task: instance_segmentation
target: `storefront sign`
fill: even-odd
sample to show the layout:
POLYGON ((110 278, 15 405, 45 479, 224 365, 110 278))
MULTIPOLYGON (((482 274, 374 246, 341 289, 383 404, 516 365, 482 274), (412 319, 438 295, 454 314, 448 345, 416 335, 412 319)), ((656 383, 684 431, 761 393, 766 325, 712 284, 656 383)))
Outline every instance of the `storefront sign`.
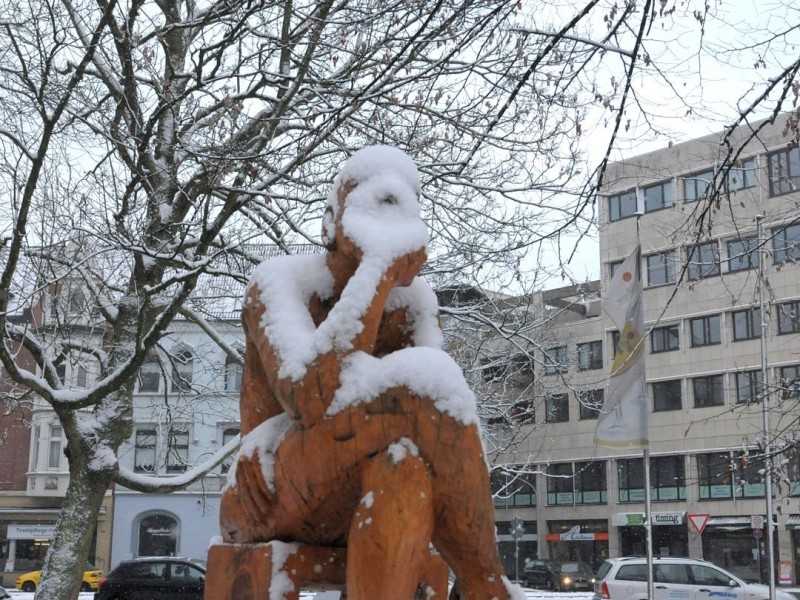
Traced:
POLYGON ((593 533, 589 532, 582 532, 579 525, 575 525, 567 531, 561 534, 555 533, 551 533, 546 536, 547 541, 603 541, 608 540, 608 533, 604 532, 593 533))
POLYGON ((779 563, 779 583, 783 585, 788 585, 792 583, 792 561, 788 560, 780 560, 779 563))
POLYGON ((55 525, 17 524, 9 524, 7 530, 7 539, 18 539, 22 540, 31 539, 52 539, 55 534, 55 525))
POLYGON ((163 537, 171 537, 175 535, 172 529, 168 527, 148 527, 144 529, 146 533, 152 536, 163 537))
POLYGON ((655 512, 651 514, 651 520, 653 525, 683 525, 685 512, 655 512))
MULTIPOLYGON (((651 514, 651 523, 655 526, 665 526, 680 525, 684 524, 685 512, 655 512, 651 514)), ((643 512, 634 512, 632 513, 617 513, 612 516, 612 525, 617 526, 642 526, 645 522, 645 516, 643 512)))

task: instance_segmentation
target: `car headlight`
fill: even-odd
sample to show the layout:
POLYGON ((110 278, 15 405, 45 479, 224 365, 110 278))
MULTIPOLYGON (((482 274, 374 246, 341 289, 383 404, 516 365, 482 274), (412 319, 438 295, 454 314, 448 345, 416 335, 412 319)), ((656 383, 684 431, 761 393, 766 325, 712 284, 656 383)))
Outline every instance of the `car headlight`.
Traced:
POLYGON ((562 581, 565 586, 568 586, 572 584, 572 578, 568 576, 564 576, 566 577, 563 577, 562 581))

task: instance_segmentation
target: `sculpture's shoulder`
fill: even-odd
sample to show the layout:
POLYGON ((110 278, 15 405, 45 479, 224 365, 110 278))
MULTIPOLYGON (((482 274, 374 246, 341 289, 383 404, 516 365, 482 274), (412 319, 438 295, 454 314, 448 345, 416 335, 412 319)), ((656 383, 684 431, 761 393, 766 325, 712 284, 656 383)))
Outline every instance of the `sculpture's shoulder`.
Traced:
POLYGON ((410 286, 396 288, 391 292, 386 305, 386 312, 403 312, 405 319, 405 327, 409 329, 415 346, 423 346, 441 348, 443 344, 443 336, 440 324, 438 299, 427 281, 420 277, 416 277, 410 286))
POLYGON ((312 294, 324 298, 330 295, 333 289, 333 279, 327 266, 324 253, 313 255, 288 255, 269 258, 263 262, 255 269, 245 290, 243 312, 255 309, 271 311, 298 306, 307 306, 312 294))

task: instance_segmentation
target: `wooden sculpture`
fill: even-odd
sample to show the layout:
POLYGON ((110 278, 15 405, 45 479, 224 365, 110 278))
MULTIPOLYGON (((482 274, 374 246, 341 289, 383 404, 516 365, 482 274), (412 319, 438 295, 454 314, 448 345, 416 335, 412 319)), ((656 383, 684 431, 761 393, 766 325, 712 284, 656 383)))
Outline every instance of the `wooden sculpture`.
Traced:
POLYGON ((367 147, 353 155, 335 181, 323 222, 324 255, 283 257, 267 261, 257 269, 246 292, 243 313, 246 347, 240 405, 242 444, 223 495, 220 512, 221 542, 211 548, 205 598, 247 600, 263 572, 275 577, 289 552, 296 566, 285 569, 291 585, 259 584, 275 599, 295 596, 297 586, 313 579, 343 580, 350 600, 409 600, 416 595, 442 598, 446 593, 446 570, 437 569, 431 544, 457 576, 454 597, 485 600, 517 597, 517 589, 504 577, 496 546, 494 512, 473 397, 458 366, 442 350, 436 296, 418 275, 426 257, 427 231, 419 215, 419 177, 413 161, 398 149, 367 147), (234 591, 217 582, 231 579, 236 570, 247 572, 234 591), (346 573, 324 572, 330 564, 341 564, 346 573))

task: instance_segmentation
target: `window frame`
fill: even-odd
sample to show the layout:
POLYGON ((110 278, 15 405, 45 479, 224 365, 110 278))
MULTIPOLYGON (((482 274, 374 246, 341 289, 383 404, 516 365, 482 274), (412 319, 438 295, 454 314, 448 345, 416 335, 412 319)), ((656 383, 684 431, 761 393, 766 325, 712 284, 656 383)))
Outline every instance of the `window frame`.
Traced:
POLYGON ((495 509, 510 509, 520 507, 537 507, 536 474, 522 471, 522 466, 519 472, 513 472, 506 469, 496 469, 491 472, 490 481, 493 502, 495 509))
POLYGON ((696 455, 698 477, 699 501, 709 501, 734 498, 733 475, 731 467, 731 458, 729 452, 714 452, 696 455))
POLYGON ((567 373, 569 369, 569 363, 568 348, 565 344, 549 348, 545 350, 544 357, 545 374, 550 375, 567 373))
POLYGON ((759 252, 758 254, 759 241, 757 236, 747 236, 727 241, 726 245, 728 258, 728 272, 732 273, 741 271, 750 270, 759 266, 759 252), (742 248, 735 248, 738 244, 742 248))
POLYGON ((763 391, 763 386, 762 371, 759 369, 742 370, 735 373, 736 397, 736 404, 752 404, 760 402, 760 397, 763 391), (746 394, 742 393, 746 390, 746 394))
POLYGON ((158 432, 156 428, 152 426, 141 426, 135 428, 134 435, 134 472, 139 473, 156 474, 158 469, 157 458, 158 436, 158 432), (139 458, 143 458, 145 454, 153 456, 151 464, 146 464, 139 458), (150 437, 152 440, 151 444, 149 441, 150 437))
POLYGON ((653 399, 653 412, 665 412, 678 410, 682 410, 683 406, 682 399, 682 383, 680 379, 670 379, 672 380, 659 381, 651 383, 653 399), (675 392, 677 389, 677 406, 675 406, 675 392))
POLYGON ((721 265, 719 245, 717 240, 691 245, 686 247, 687 255, 687 279, 690 281, 697 281, 721 275, 721 265))
POLYGON ((651 354, 656 354, 680 350, 680 324, 673 324, 653 328, 650 333, 650 350, 651 354), (670 343, 674 338, 674 346, 670 343))
POLYGON ((567 393, 557 393, 555 394, 547 394, 545 398, 545 423, 561 423, 569 421, 569 397, 567 393))
POLYGON ((628 190, 614 194, 608 196, 608 208, 609 222, 614 222, 637 215, 638 210, 638 201, 636 191, 636 187, 628 190), (631 199, 632 201, 632 212, 626 212, 630 207, 631 199))
POLYGON ((778 308, 778 335, 784 335, 796 333, 800 333, 800 300, 792 300, 780 304, 778 308), (785 308, 788 307, 788 312, 785 308))
POLYGON ((172 369, 171 386, 171 393, 186 393, 191 392, 193 380, 194 362, 194 354, 189 348, 181 348, 171 356, 172 369))
POLYGON ((592 341, 577 344, 577 364, 578 371, 583 371, 603 369, 603 345, 602 340, 594 340, 592 341))
POLYGON ((661 182, 643 187, 644 209, 645 214, 655 212, 669 208, 674 205, 674 196, 672 188, 672 180, 666 180, 661 182), (659 193, 654 198, 655 190, 659 190, 659 193))
MULTIPOLYGON (((242 362, 235 360, 230 356, 226 354, 224 377, 224 388, 226 392, 233 393, 237 393, 241 391, 242 380, 243 376, 243 366, 242 362)), ((241 360, 242 354, 239 350, 240 358, 241 360)))
POLYGON ((725 400, 724 375, 720 374, 712 374, 692 378, 692 385, 694 408, 703 408, 719 406, 724 406, 725 400), (698 386, 703 386, 705 392, 711 391, 711 393, 699 394, 698 386))
POLYGON ((689 319, 691 347, 695 348, 721 344, 722 338, 721 332, 722 330, 721 323, 722 325, 721 315, 718 313, 711 315, 706 315, 689 319), (695 323, 702 323, 702 340, 698 341, 699 339, 695 334, 695 323), (715 328, 712 323, 716 323, 715 328), (716 340, 714 335, 716 332, 716 340))
POLYGON ((767 164, 769 184, 769 196, 774 197, 783 195, 797 191, 800 187, 800 149, 796 145, 790 148, 784 148, 771 152, 767 156, 767 164), (783 158, 782 164, 778 164, 779 158, 783 158), (781 169, 785 169, 785 173, 780 172, 781 169))
POLYGON ((604 389, 600 388, 599 389, 583 390, 576 392, 576 398, 578 403, 579 413, 579 420, 594 420, 598 419, 604 403, 604 389))
POLYGON ((189 462, 190 428, 186 426, 173 425, 169 430, 167 434, 167 443, 165 459, 165 469, 167 473, 181 473, 187 470, 189 462))
POLYGON ((153 352, 147 356, 140 366, 137 376, 137 393, 159 393, 161 389, 161 383, 163 379, 163 370, 157 353, 153 352), (147 385, 143 386, 144 381, 147 385), (156 383, 153 389, 153 383, 156 383))
POLYGON ((773 252, 773 264, 781 264, 792 261, 796 261, 800 262, 800 222, 796 222, 780 227, 772 228, 773 252))
POLYGON ((683 191, 684 195, 683 199, 684 203, 692 203, 696 202, 702 198, 708 197, 708 191, 713 182, 714 174, 714 169, 712 168, 690 174, 682 177, 683 181, 683 191), (705 181, 705 187, 702 193, 698 193, 698 182, 703 181, 700 177, 705 175, 708 176, 708 181, 705 181), (689 186, 686 184, 690 184, 694 188, 691 197, 688 193, 689 186))
POLYGON ((652 287, 674 283, 676 279, 674 264, 674 250, 669 250, 650 254, 645 256, 645 261, 647 276, 648 287, 652 287), (652 264, 650 259, 659 260, 658 264, 652 264), (654 274, 661 274, 663 277, 654 278, 654 274))
POLYGON ((780 367, 780 385, 783 389, 782 395, 782 399, 800 399, 800 364, 797 364, 780 367))
POLYGON ((761 337, 761 312, 760 307, 751 307, 731 312, 731 325, 734 342, 757 339, 761 337))

